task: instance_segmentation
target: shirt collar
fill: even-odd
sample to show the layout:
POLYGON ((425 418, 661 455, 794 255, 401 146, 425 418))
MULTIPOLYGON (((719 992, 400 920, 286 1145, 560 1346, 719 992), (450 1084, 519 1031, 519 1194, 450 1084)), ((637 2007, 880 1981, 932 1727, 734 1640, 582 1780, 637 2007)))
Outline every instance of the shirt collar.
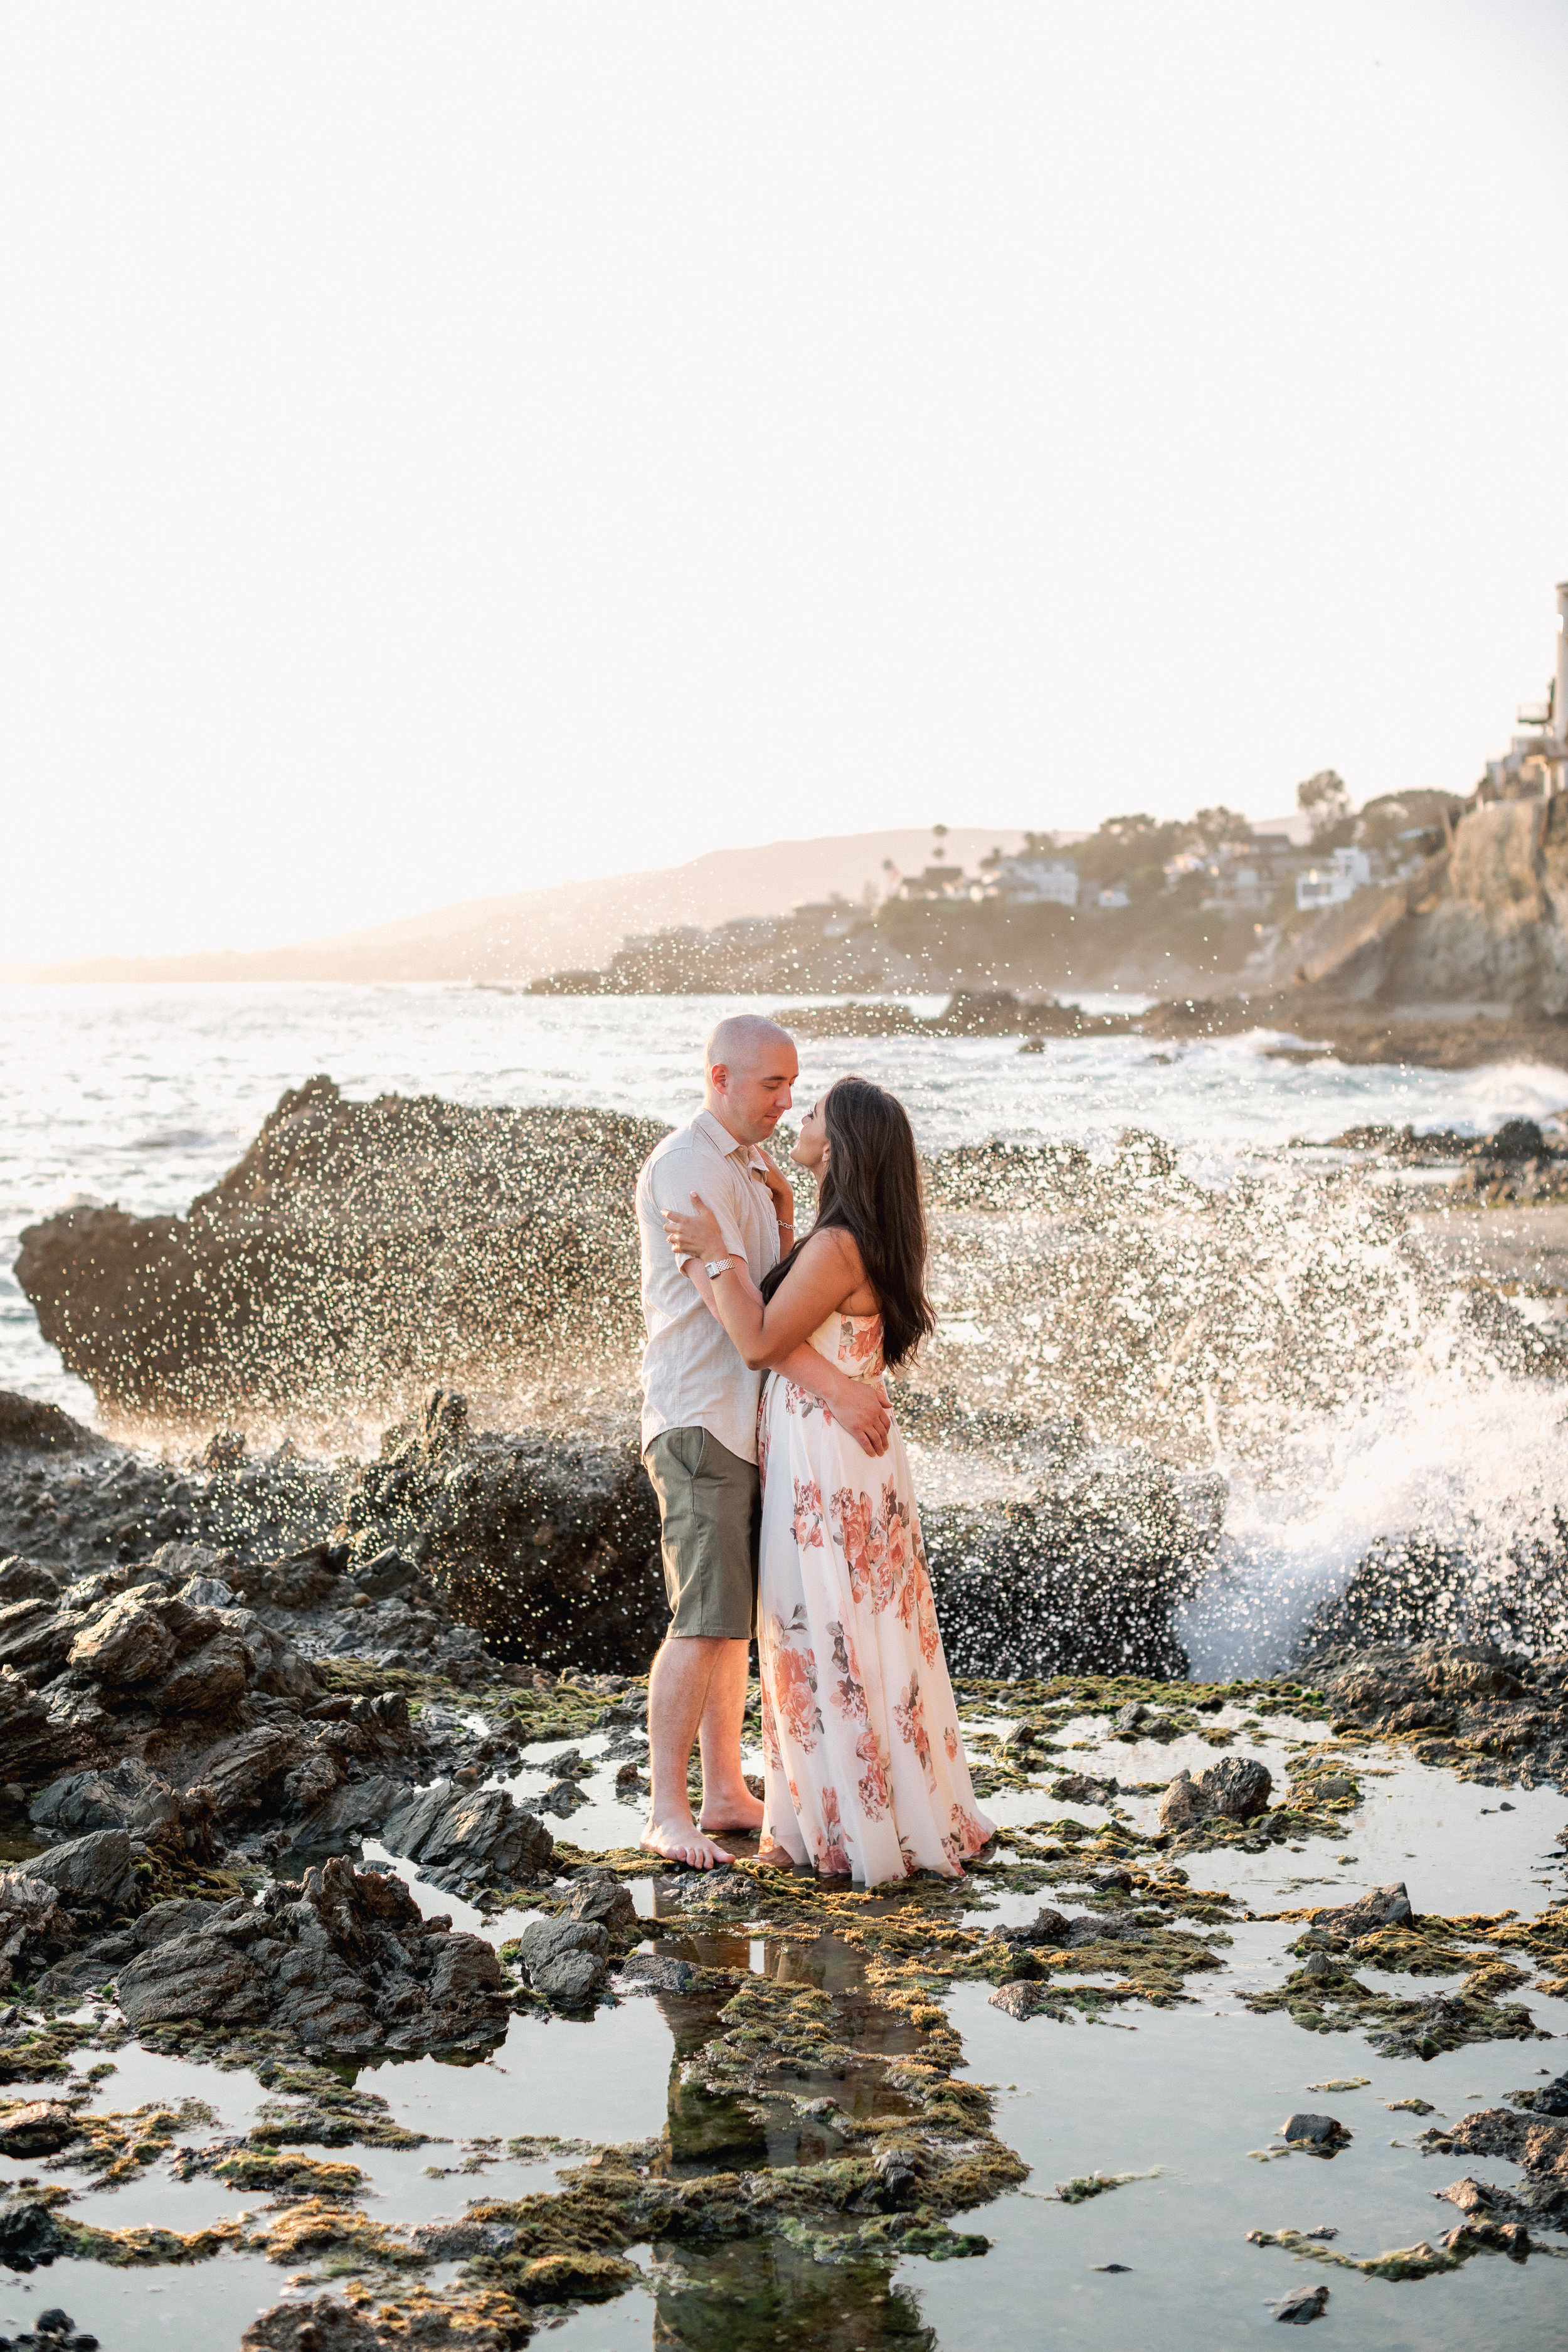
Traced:
POLYGON ((728 1157, 738 1156, 745 1166, 752 1164, 754 1148, 736 1140, 717 1118, 704 1107, 692 1122, 694 1130, 701 1135, 722 1155, 728 1157))

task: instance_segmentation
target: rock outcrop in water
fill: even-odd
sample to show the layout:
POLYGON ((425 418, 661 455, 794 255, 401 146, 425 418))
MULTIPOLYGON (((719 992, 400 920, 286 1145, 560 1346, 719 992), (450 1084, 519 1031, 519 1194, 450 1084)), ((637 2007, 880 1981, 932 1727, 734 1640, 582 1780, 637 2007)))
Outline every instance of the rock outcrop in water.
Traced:
MULTIPOLYGON (((289 2035, 301 2046, 345 2053, 489 2046, 504 2032, 508 2014, 495 1950, 479 1936, 451 1932, 448 1919, 426 1920, 400 1879, 379 1872, 361 1872, 341 1856, 306 1873, 302 1882, 274 1884, 258 1906, 243 1895, 226 1904, 171 1903, 142 1916, 130 1936, 135 1950, 118 1969, 115 1990, 128 2024, 134 2030, 193 2020, 206 2029, 258 2025, 289 2035)), ((117 1956, 100 1948, 87 1957, 108 1968, 117 1956)))
POLYGON ((283 1095, 243 1159, 182 1218, 131 1216, 115 1207, 73 1209, 26 1230, 15 1271, 48 1340, 106 1403, 176 1419, 241 1412, 265 1403, 381 1398, 553 1343, 577 1346, 598 1359, 640 1343, 632 1186, 637 1166, 663 1130, 658 1125, 598 1111, 462 1107, 429 1097, 348 1102, 328 1076, 283 1095))
POLYGON ((1380 1735, 1410 1738, 1421 1762, 1451 1766, 1466 1777, 1534 1785, 1561 1785, 1568 1770, 1568 1652, 1561 1649, 1532 1657, 1489 1644, 1426 1640, 1407 1646, 1376 1645, 1325 1653, 1315 1671, 1322 1691, 1349 1725, 1380 1735))

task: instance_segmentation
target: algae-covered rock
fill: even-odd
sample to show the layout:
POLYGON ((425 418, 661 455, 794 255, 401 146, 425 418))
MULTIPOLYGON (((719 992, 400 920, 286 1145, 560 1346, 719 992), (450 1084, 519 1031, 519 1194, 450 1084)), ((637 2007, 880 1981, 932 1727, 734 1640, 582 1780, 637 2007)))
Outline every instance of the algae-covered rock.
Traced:
POLYGON ((1294 2111, 1279 2127, 1279 2137, 1288 2143, 1310 2145, 1314 2150, 1327 2152, 1350 2142, 1352 2136, 1336 2118, 1326 2114, 1306 2111, 1294 2111))
POLYGON ((82 2126, 71 2106, 59 2101, 33 2101, 0 2111, 0 2159, 17 2161, 51 2155, 82 2137, 82 2126))

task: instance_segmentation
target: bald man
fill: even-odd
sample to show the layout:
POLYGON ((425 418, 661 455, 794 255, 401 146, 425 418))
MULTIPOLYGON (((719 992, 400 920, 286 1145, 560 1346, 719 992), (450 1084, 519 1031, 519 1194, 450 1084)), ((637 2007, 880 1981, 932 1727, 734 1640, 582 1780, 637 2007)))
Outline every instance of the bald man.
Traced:
MULTIPOLYGON (((666 1209, 689 1213, 695 1192, 716 1212, 727 1249, 759 1282, 794 1245, 792 1189, 761 1148, 790 1105, 799 1063, 792 1039, 775 1022, 743 1014, 720 1023, 705 1049, 705 1108, 656 1147, 640 1171, 637 1190, 647 1343, 643 1361, 642 1455, 659 1504, 663 1570, 672 1622, 650 1672, 648 1715, 652 1795, 642 1846, 679 1864, 706 1869, 732 1860, 716 1836, 757 1832, 763 1809, 742 1778, 741 1738, 755 1607, 758 1514, 757 1414, 762 1374, 750 1370, 708 1305, 711 1281, 700 1263, 674 1257, 661 1221, 666 1209), (699 1820, 690 1811, 686 1780, 694 1740, 700 1741, 703 1794, 699 1820)), ((780 1370, 821 1398, 869 1454, 885 1453, 889 1418, 879 1387, 847 1379, 814 1349, 803 1344, 780 1370)))

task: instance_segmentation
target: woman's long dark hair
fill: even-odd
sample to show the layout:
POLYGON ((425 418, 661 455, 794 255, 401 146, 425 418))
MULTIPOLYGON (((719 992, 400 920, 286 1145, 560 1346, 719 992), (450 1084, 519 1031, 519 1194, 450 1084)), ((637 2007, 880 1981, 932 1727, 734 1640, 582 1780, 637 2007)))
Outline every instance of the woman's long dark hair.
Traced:
MULTIPOLYGON (((821 1179, 818 1214, 812 1231, 836 1226, 848 1232, 858 1245, 868 1280, 880 1299, 883 1361, 896 1368, 935 1329, 935 1315, 925 1291, 927 1235, 920 1171, 912 1131, 904 1108, 889 1091, 852 1075, 837 1081, 822 1100, 830 1159, 821 1179)), ((772 1299, 805 1242, 763 1279, 763 1300, 772 1299)))

